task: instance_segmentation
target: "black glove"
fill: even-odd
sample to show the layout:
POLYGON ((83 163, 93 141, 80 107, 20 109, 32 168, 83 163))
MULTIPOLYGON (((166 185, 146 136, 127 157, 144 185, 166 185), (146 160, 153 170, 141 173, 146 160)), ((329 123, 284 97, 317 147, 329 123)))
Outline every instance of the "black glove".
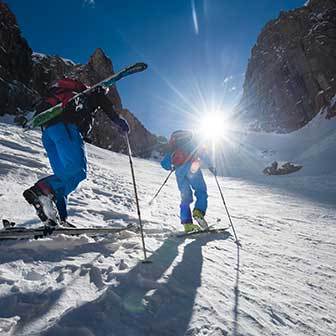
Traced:
POLYGON ((128 124, 126 120, 120 117, 119 118, 114 120, 114 122, 118 127, 118 131, 122 134, 131 132, 130 131, 130 129, 128 124))
POLYGON ((216 176, 217 175, 217 171, 215 167, 208 167, 209 171, 214 175, 216 176))
POLYGON ((70 108, 68 109, 72 110, 74 108, 76 112, 87 109, 88 103, 88 98, 86 95, 82 94, 79 94, 74 100, 74 106, 72 106, 73 105, 71 101, 69 104, 70 106, 66 105, 65 108, 66 109, 70 108))

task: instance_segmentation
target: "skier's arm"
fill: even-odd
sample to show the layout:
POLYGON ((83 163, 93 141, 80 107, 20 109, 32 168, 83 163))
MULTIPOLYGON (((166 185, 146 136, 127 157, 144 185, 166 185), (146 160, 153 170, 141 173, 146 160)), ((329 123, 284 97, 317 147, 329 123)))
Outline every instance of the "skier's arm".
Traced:
POLYGON ((199 152, 199 157, 201 160, 207 167, 212 173, 216 175, 217 173, 214 162, 213 161, 210 157, 206 149, 204 149, 199 152))
POLYGON ((213 165, 213 163, 208 153, 208 151, 206 147, 202 146, 198 149, 198 156, 201 161, 208 167, 214 166, 213 165))
POLYGON ((127 122, 124 118, 120 117, 113 107, 112 103, 105 95, 105 93, 101 93, 100 92, 96 93, 97 104, 104 112, 108 117, 111 120, 118 126, 119 130, 123 133, 128 133, 130 130, 129 126, 127 122))

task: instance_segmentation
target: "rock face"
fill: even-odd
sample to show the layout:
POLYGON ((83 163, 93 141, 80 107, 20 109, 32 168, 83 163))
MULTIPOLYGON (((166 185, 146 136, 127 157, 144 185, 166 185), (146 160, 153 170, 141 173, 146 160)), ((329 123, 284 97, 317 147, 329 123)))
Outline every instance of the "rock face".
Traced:
POLYGON ((336 0, 311 0, 305 7, 287 12, 281 12, 280 16, 266 25, 259 36, 256 45, 253 47, 246 74, 242 99, 236 109, 238 115, 242 121, 248 122, 252 129, 286 133, 300 128, 306 124, 320 112, 324 112, 327 118, 336 117, 336 0))
MULTIPOLYGON (((37 53, 33 53, 25 39, 22 38, 14 16, 6 4, 0 2, 0 115, 9 114, 19 115, 21 110, 31 110, 34 101, 45 94, 48 84, 52 81, 66 76, 77 79, 90 86, 100 81, 114 73, 112 62, 101 49, 96 49, 87 64, 78 64, 58 56, 49 56, 37 53)), ((130 139, 134 155, 144 157, 149 157, 158 144, 157 137, 149 132, 133 114, 123 107, 118 91, 114 86, 109 92, 108 96, 117 112, 127 120, 131 128, 130 139)), ((88 141, 100 147, 119 152, 126 152, 125 140, 118 132, 115 126, 100 110, 96 116, 94 126, 88 141)))
POLYGON ((272 164, 264 169, 263 172, 266 175, 285 175, 293 173, 303 168, 303 166, 289 162, 282 163, 280 164, 276 161, 275 160, 272 164))
POLYGON ((32 61, 31 57, 32 51, 29 47, 25 39, 22 37, 15 18, 5 3, 0 2, 0 115, 8 114, 15 114, 18 106, 26 110, 30 106, 32 102, 37 96, 37 92, 34 92, 29 86, 29 82, 32 72, 32 61))

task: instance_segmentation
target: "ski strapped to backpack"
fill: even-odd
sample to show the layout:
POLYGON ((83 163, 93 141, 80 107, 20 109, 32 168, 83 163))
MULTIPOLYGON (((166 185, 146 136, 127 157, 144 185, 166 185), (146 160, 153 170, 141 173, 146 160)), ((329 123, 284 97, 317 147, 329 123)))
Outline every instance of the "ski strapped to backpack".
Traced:
MULTIPOLYGON (((95 90, 99 86, 103 87, 108 88, 114 85, 115 83, 123 78, 135 73, 144 71, 147 68, 147 64, 143 63, 136 63, 123 69, 111 76, 107 78, 87 89, 73 96, 68 102, 68 103, 78 98, 95 90)), ((36 127, 42 126, 51 120, 63 113, 62 103, 60 103, 46 110, 35 116, 25 124, 24 129, 26 130, 30 130, 36 127)))

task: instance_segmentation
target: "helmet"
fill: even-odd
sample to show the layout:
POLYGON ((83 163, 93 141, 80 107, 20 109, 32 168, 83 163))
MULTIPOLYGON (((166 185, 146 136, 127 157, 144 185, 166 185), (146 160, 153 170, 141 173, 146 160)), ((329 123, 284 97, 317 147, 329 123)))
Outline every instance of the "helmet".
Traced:
POLYGON ((173 149, 184 147, 187 143, 190 143, 193 138, 193 132, 188 130, 178 130, 174 132, 171 135, 169 142, 169 146, 173 149))

